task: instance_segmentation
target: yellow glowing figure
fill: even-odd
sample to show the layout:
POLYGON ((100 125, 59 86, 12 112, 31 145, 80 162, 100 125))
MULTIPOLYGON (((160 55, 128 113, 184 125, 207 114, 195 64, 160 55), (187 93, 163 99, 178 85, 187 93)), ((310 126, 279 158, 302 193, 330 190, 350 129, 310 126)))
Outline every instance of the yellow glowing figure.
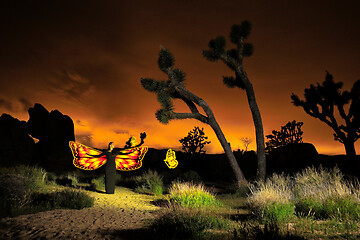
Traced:
POLYGON ((137 145, 137 141, 135 137, 133 135, 130 139, 130 143, 131 147, 133 147, 137 145))
POLYGON ((166 159, 164 160, 167 166, 171 169, 176 168, 178 164, 178 161, 176 160, 175 151, 174 151, 170 149, 169 148, 166 154, 166 159))

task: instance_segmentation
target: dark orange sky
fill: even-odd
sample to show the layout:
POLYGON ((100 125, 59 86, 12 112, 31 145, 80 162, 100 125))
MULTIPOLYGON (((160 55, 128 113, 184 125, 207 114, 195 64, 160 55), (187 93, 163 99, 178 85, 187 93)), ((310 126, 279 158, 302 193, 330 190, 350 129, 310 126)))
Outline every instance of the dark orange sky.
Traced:
MULTIPOLYGON (((312 142, 320 153, 333 154, 344 154, 343 144, 334 141, 331 129, 323 123, 307 115, 303 110, 292 105, 290 97, 292 92, 302 97, 305 88, 324 80, 326 70, 333 74, 336 81, 344 81, 344 89, 349 90, 354 82, 360 78, 360 32, 359 1, 269 1, 174 1, 119 1, 61 0, 13 1, 5 0, 0 2, 0 112, 5 112, 23 120, 28 120, 27 108, 37 102, 41 103, 49 110, 57 109, 74 119, 77 140, 98 147, 105 147, 110 140, 122 146, 131 135, 139 136, 139 132, 146 131, 148 135, 145 143, 150 147, 180 149, 179 139, 185 136, 195 126, 202 126, 212 142, 207 149, 209 153, 222 152, 221 147, 211 129, 197 120, 173 121, 165 126, 156 121, 154 114, 160 107, 155 95, 144 90, 140 84, 140 77, 165 79, 165 75, 158 69, 157 61, 160 44, 169 49, 176 57, 176 65, 187 73, 186 85, 189 90, 201 97, 210 105, 227 139, 234 149, 243 148, 240 138, 245 137, 255 138, 255 132, 245 93, 239 89, 228 89, 222 82, 222 76, 232 74, 223 63, 210 63, 202 57, 201 50, 206 49, 209 40, 219 35, 229 36, 230 26, 247 19, 253 24, 252 32, 248 40, 254 45, 254 55, 244 60, 244 66, 254 87, 266 134, 292 120, 303 121, 304 142, 312 142)), ((188 111, 180 101, 176 106, 176 112, 188 111)), ((249 148, 255 150, 255 142, 249 148)), ((358 142, 355 149, 360 152, 358 142)))

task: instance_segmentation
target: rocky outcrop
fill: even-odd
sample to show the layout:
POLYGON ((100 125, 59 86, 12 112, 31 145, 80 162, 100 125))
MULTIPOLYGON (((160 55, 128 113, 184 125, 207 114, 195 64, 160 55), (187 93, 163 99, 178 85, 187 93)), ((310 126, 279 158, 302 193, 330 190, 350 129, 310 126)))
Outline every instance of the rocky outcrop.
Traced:
POLYGON ((318 166, 319 162, 318 153, 314 145, 309 143, 297 143, 295 144, 291 144, 281 147, 274 149, 267 157, 267 173, 269 174, 272 172, 296 172, 308 166, 318 166))
POLYGON ((0 166, 8 166, 15 165, 20 163, 25 164, 32 164, 35 159, 35 143, 33 139, 29 135, 26 130, 26 121, 21 121, 5 113, 0 116, 0 166))
POLYGON ((72 119, 68 116, 63 114, 57 110, 54 110, 50 112, 40 104, 36 103, 33 108, 28 109, 29 119, 26 125, 28 133, 33 137, 40 141, 36 144, 42 166, 51 171, 59 171, 73 168, 72 167, 72 155, 69 146, 69 141, 75 141, 74 132, 74 125, 72 119))

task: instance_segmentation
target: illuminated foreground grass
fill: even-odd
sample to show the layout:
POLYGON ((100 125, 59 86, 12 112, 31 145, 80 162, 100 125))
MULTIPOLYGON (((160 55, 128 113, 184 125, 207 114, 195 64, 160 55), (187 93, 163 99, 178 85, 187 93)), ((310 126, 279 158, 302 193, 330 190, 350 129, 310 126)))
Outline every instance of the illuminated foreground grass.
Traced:
POLYGON ((157 199, 154 196, 136 193, 130 189, 122 187, 115 187, 115 194, 108 194, 88 191, 89 195, 95 198, 95 202, 94 207, 105 208, 115 208, 130 209, 134 209, 142 211, 154 211, 160 208, 151 203, 153 201, 157 199))

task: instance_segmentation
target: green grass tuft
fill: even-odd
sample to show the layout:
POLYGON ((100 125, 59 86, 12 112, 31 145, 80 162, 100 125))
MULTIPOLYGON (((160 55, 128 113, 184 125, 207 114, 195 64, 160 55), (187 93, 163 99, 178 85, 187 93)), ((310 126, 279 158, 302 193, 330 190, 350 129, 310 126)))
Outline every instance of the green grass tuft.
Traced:
POLYGON ((105 176, 100 176, 100 177, 92 179, 91 182, 90 189, 94 191, 99 190, 104 190, 105 188, 105 176))
POLYGON ((207 190, 205 188, 203 184, 195 184, 188 182, 176 182, 171 185, 169 192, 169 200, 174 203, 182 207, 199 208, 204 207, 221 206, 220 202, 216 200, 214 195, 207 190))

